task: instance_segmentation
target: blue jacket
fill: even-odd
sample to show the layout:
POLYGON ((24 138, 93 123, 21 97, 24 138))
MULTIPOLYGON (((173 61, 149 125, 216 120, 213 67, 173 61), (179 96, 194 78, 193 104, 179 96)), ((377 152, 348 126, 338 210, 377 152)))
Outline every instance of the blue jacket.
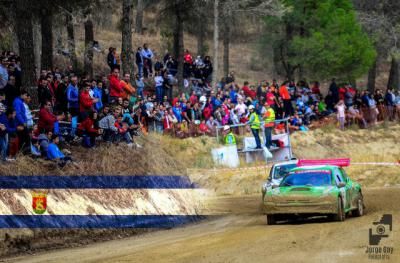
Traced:
POLYGON ((77 86, 73 86, 72 84, 69 84, 67 88, 67 92, 68 108, 79 108, 79 91, 77 86))
POLYGON ((5 113, 4 113, 0 115, 0 124, 3 124, 6 128, 6 130, 4 132, 0 131, 0 136, 4 136, 7 132, 8 134, 15 133, 16 131, 16 123, 14 119, 10 120, 7 117, 5 113))
POLYGON ((65 156, 59 149, 57 145, 53 143, 50 143, 48 147, 47 154, 48 159, 52 160, 57 159, 64 158, 65 156))
POLYGON ((395 104, 394 99, 393 101, 393 97, 391 93, 387 92, 385 95, 385 101, 387 106, 394 106, 395 104))
POLYGON ((182 122, 182 109, 178 107, 173 107, 172 109, 174 114, 176 117, 179 123, 182 122))
POLYGON ((102 97, 102 90, 100 88, 96 87, 93 90, 93 94, 94 98, 98 98, 99 100, 95 105, 95 109, 98 111, 102 109, 103 108, 102 97))
POLYGON ((16 121, 17 125, 23 125, 27 123, 26 111, 25 108, 23 100, 19 97, 18 97, 14 100, 13 105, 13 107, 16 112, 16 121))

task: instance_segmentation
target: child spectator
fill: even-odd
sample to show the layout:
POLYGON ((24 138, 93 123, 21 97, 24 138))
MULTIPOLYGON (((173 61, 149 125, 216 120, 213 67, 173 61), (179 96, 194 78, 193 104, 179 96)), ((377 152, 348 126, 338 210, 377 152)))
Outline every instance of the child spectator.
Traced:
POLYGON ((47 156, 48 159, 51 160, 57 161, 57 162, 60 167, 64 167, 66 164, 71 163, 73 162, 72 158, 68 156, 65 156, 63 152, 58 148, 59 141, 59 137, 57 135, 53 134, 51 138, 51 141, 48 147, 47 156))

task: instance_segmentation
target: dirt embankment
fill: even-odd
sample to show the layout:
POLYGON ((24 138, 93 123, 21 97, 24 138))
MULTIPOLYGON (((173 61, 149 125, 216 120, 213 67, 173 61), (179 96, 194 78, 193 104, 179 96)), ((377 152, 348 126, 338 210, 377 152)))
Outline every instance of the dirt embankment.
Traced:
MULTIPOLYGON (((72 147, 73 157, 77 162, 79 167, 68 165, 62 169, 52 162, 44 160, 35 160, 28 157, 19 156, 17 162, 0 165, 0 175, 143 175, 182 175, 186 173, 185 164, 165 150, 168 146, 159 141, 160 137, 154 136, 138 139, 143 148, 131 149, 124 144, 109 147, 105 145, 89 150, 78 147, 72 147)), ((172 215, 195 215, 199 212, 195 203, 196 199, 189 194, 190 190, 182 191, 152 189, 148 191, 134 190, 119 191, 109 190, 100 191, 94 190, 85 191, 79 190, 58 189, 49 191, 47 199, 47 213, 51 214, 72 215, 76 214, 127 215, 149 215, 153 214, 172 215)), ((148 230, 126 229, 111 230, 107 229, 81 229, 77 230, 71 229, 0 229, 0 257, 8 254, 68 246, 79 246, 101 240, 115 239, 133 235, 148 230)), ((19 215, 32 214, 32 197, 29 190, 0 190, 0 214, 12 214, 19 215)))

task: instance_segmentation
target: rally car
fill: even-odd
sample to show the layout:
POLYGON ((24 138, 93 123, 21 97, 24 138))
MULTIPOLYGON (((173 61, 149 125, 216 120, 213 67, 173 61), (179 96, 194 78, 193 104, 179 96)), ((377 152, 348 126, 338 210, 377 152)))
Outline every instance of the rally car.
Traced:
POLYGON ((336 221, 344 221, 347 213, 351 213, 355 216, 362 216, 364 212, 363 196, 360 184, 352 181, 341 167, 349 165, 349 161, 343 164, 343 159, 336 162, 331 160, 327 162, 312 160, 299 160, 297 167, 289 171, 278 186, 274 186, 272 190, 266 192, 263 196, 263 208, 264 212, 267 216, 267 224, 274 224, 281 219, 286 218, 293 215, 307 217, 319 215, 327 215, 336 221))

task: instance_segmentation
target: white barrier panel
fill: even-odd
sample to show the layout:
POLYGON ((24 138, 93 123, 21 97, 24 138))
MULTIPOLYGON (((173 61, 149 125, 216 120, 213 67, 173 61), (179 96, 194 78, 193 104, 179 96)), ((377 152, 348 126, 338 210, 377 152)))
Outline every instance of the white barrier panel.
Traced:
POLYGON ((225 146, 220 148, 212 149, 211 153, 215 164, 224 166, 232 168, 236 168, 240 166, 240 163, 237 148, 236 146, 225 146))

